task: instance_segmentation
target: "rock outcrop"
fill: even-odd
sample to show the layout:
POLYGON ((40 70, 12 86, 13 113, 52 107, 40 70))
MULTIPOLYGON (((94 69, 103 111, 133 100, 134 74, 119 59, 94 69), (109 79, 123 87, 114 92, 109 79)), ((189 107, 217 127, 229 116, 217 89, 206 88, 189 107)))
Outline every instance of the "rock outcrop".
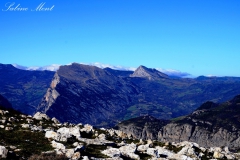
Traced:
POLYGON ((130 77, 136 77, 147 78, 149 80, 157 80, 163 78, 169 78, 168 75, 165 74, 155 69, 148 68, 144 66, 140 65, 142 66, 140 66, 135 70, 133 74, 130 75, 130 77))
POLYGON ((226 146, 233 150, 240 148, 240 94, 231 100, 220 104, 218 104, 211 102, 206 102, 190 115, 182 119, 172 123, 168 124, 159 130, 158 135, 158 140, 163 141, 168 141, 179 142, 187 140, 195 142, 200 145, 209 147, 212 146, 226 146))
POLYGON ((218 104, 211 102, 207 102, 202 105, 195 111, 190 115, 173 120, 172 121, 160 120, 146 116, 142 117, 135 118, 124 121, 120 123, 115 127, 122 131, 123 131, 135 138, 142 139, 153 139, 158 140, 164 142, 177 142, 188 141, 195 142, 202 146, 210 147, 215 146, 219 147, 223 146, 227 146, 230 150, 238 150, 240 146, 240 95, 238 95, 231 100, 223 103, 218 104))
POLYGON ((134 138, 146 140, 149 139, 158 139, 158 131, 170 121, 166 120, 160 120, 155 118, 151 116, 142 116, 140 117, 134 118, 129 120, 123 121, 117 124, 114 128, 115 128, 124 132, 128 134, 129 138, 131 136, 134 138))
POLYGON ((215 146, 221 147, 222 146, 228 146, 230 149, 234 150, 239 148, 240 146, 240 131, 229 131, 223 128, 213 129, 215 130, 210 131, 205 128, 199 126, 187 124, 183 124, 171 123, 162 128, 158 133, 158 139, 159 141, 168 142, 166 141, 175 142, 180 142, 188 140, 188 141, 195 142, 202 146, 210 147, 215 146))
POLYGON ((66 121, 73 123, 80 123, 78 122, 87 123, 103 126, 107 124, 114 124, 120 119, 121 115, 125 114, 127 108, 133 101, 132 97, 137 93, 132 83, 128 83, 120 78, 117 77, 102 69, 92 66, 83 65, 75 63, 69 66, 61 66, 54 76, 51 85, 39 106, 38 111, 45 113, 51 117, 55 117, 61 121, 61 122, 66 121))

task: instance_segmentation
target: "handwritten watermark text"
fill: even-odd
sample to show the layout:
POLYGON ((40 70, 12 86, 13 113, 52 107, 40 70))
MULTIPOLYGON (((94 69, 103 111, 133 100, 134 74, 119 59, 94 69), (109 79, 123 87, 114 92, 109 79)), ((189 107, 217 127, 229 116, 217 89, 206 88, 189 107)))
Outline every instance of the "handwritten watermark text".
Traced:
POLYGON ((29 8, 25 6, 21 6, 21 4, 19 3, 12 2, 8 2, 8 4, 7 2, 2 10, 3 11, 24 11, 22 12, 27 11, 53 11, 53 10, 55 6, 56 5, 49 5, 45 3, 47 2, 42 2, 39 4, 35 6, 37 7, 33 8, 29 8))

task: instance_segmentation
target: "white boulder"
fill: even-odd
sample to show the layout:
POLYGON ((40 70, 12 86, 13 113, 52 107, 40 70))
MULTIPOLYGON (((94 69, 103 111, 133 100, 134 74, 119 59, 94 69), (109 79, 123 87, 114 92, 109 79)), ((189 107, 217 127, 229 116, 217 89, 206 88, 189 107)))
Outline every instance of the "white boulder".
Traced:
POLYGON ((67 158, 71 158, 72 157, 74 153, 74 149, 66 149, 66 153, 65 154, 67 158))
POLYGON ((7 155, 8 151, 4 146, 0 146, 0 157, 3 158, 7 158, 7 155))
POLYGON ((39 120, 44 120, 42 119, 50 120, 50 118, 45 114, 38 112, 33 116, 34 119, 39 120))
POLYGON ((149 147, 149 144, 145 144, 147 145, 139 145, 137 149, 137 151, 142 152, 146 152, 149 147))
POLYGON ((56 140, 58 136, 58 133, 57 133, 53 131, 46 131, 45 136, 47 138, 55 139, 56 140))
POLYGON ((66 149, 64 145, 61 143, 59 143, 53 140, 51 143, 53 144, 51 144, 53 148, 57 149, 64 150, 66 149))
POLYGON ((78 140, 81 136, 80 135, 80 131, 78 126, 74 126, 76 127, 69 127, 71 128, 63 127, 57 130, 58 136, 56 139, 56 140, 61 141, 67 141, 67 139, 73 136, 75 136, 78 140))
POLYGON ((139 155, 135 154, 136 149, 136 147, 137 149, 136 144, 132 143, 130 144, 128 144, 119 148, 120 151, 122 155, 123 155, 130 158, 135 159, 140 159, 139 155))
POLYGON ((93 126, 89 125, 90 124, 86 124, 85 123, 84 128, 83 128, 79 131, 89 133, 94 131, 93 126))
POLYGON ((119 149, 115 148, 111 148, 107 149, 101 152, 104 154, 108 156, 113 158, 114 157, 120 157, 121 155, 121 153, 119 149))

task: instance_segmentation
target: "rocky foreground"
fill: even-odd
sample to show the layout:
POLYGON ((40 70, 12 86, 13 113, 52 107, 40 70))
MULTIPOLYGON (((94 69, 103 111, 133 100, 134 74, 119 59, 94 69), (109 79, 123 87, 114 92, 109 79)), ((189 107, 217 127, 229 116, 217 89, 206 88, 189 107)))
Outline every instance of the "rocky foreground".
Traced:
POLYGON ((116 160, 125 159, 131 160, 132 159, 157 159, 162 160, 173 159, 177 160, 224 159, 240 159, 240 154, 230 152, 227 147, 217 147, 205 148, 204 146, 200 146, 196 143, 186 141, 178 143, 174 143, 166 142, 162 143, 158 141, 133 139, 131 134, 127 134, 121 131, 113 129, 97 129, 90 125, 86 124, 85 125, 79 124, 75 125, 67 123, 61 123, 55 118, 50 119, 47 115, 38 112, 33 117, 24 115, 14 111, 2 110, 0 112, 0 158, 5 159, 28 159, 32 160, 37 159, 41 160, 54 159, 69 159, 73 160, 84 159, 112 159, 116 160))

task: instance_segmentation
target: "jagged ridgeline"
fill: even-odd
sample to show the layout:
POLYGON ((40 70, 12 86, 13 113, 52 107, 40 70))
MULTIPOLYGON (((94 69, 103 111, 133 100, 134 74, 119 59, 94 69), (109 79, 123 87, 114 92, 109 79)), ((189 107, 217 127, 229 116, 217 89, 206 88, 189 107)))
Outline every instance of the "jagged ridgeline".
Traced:
POLYGON ((150 69, 143 66, 138 67, 135 72, 129 71, 122 71, 114 70, 109 68, 103 69, 98 68, 98 67, 74 63, 71 65, 61 66, 57 72, 39 71, 26 71, 17 69, 10 65, 1 65, 0 70, 0 94, 4 95, 12 104, 14 109, 20 110, 24 113, 31 114, 40 111, 45 113, 52 117, 56 117, 62 122, 66 121, 74 123, 89 123, 98 126, 113 126, 120 121, 145 115, 149 115, 158 118, 165 119, 169 119, 188 114, 193 111, 203 103, 209 100, 216 102, 223 102, 239 94, 240 88, 240 78, 234 77, 200 77, 191 79, 189 78, 173 78, 166 75, 155 69, 150 69))

